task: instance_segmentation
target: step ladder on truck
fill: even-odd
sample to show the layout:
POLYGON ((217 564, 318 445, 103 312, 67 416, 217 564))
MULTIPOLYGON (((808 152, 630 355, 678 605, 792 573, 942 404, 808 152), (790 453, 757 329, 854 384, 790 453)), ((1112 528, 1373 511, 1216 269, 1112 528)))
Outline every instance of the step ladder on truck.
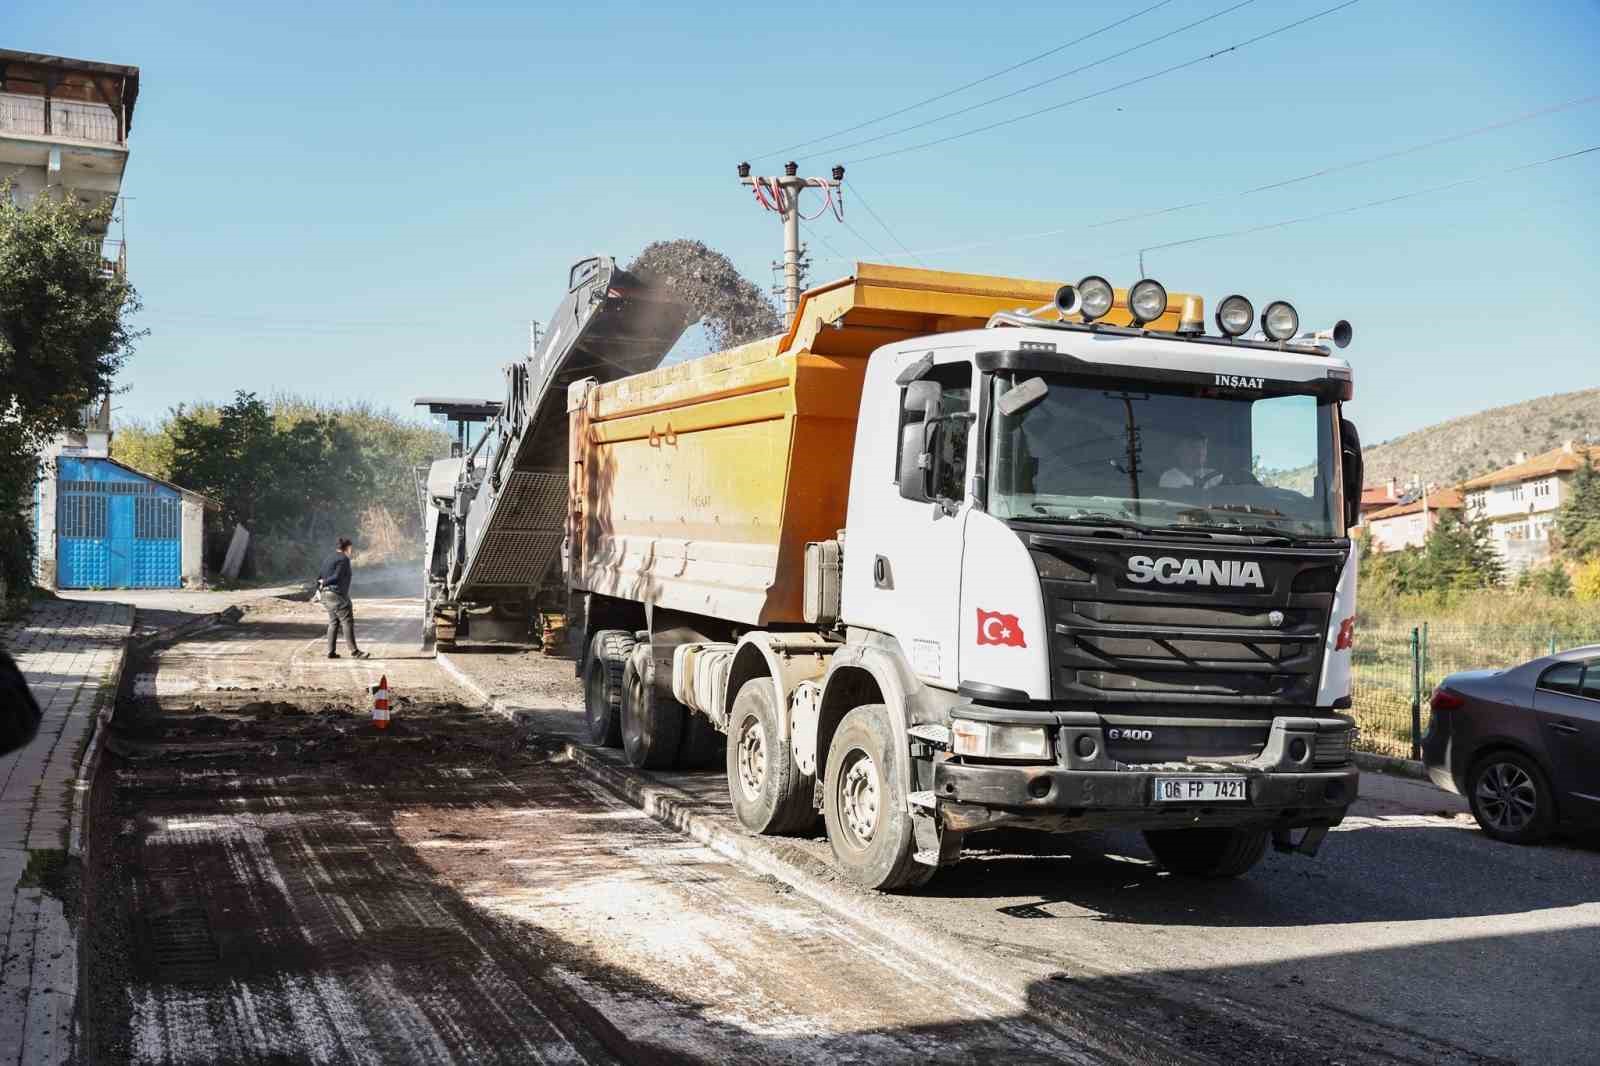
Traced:
POLYGON ((838 865, 854 882, 883 891, 922 883, 958 857, 967 834, 1005 827, 1054 832, 1111 828, 1141 829, 1161 863, 1186 875, 1237 876, 1274 848, 1311 855, 1357 795, 1351 755, 1350 668, 1356 565, 1350 537, 1362 484, 1359 438, 1340 408, 1353 395, 1352 369, 1325 341, 1344 348, 1351 330, 1301 334, 1293 307, 1275 301, 1260 316, 1243 296, 1224 298, 1209 334, 1200 297, 1170 293, 1148 278, 1123 291, 1094 275, 1072 285, 861 264, 851 276, 805 293, 787 334, 605 382, 596 374, 571 383, 566 566, 590 736, 645 768, 721 764, 738 820, 753 833, 826 832, 838 865))

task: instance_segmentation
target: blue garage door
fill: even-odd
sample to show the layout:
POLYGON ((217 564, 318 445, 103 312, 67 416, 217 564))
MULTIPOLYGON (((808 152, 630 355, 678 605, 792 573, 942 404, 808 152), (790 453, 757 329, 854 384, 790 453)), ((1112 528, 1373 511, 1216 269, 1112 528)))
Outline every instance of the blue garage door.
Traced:
POLYGON ((177 588, 181 582, 181 496, 171 488, 101 460, 64 458, 58 459, 57 582, 63 588, 177 588))

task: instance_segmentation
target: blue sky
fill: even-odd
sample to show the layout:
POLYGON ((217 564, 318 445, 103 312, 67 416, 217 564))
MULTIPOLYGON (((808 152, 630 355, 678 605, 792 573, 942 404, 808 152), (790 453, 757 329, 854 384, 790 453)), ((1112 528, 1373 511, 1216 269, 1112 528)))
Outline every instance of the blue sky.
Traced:
MULTIPOLYGON (((125 372, 120 414, 149 419, 179 402, 228 397, 234 389, 374 400, 403 411, 421 393, 501 395, 500 365, 525 348, 527 321, 551 312, 570 262, 595 251, 628 259, 653 238, 702 238, 765 286, 782 234, 733 177, 739 159, 776 173, 786 146, 821 136, 996 71, 1157 2, 964 4, 818 2, 790 8, 655 4, 54 3, 5 6, 0 46, 140 65, 143 77, 125 189, 130 265, 151 334, 125 372)), ((810 173, 844 161, 853 187, 892 229, 892 237, 847 193, 847 228, 819 221, 814 280, 848 272, 847 259, 980 243, 983 247, 920 256, 928 266, 1066 281, 1094 271, 1131 284, 1141 248, 1300 217, 1492 174, 1488 180, 1324 220, 1147 253, 1145 270, 1175 291, 1293 300, 1307 325, 1355 322, 1356 415, 1369 442, 1501 403, 1600 384, 1599 153, 1504 176, 1506 168, 1600 144, 1600 100, 1422 151, 1248 196, 1239 192, 1600 94, 1600 6, 1592 1, 1511 5, 1369 0, 1209 61, 988 133, 883 159, 864 158, 1083 96, 1192 59, 1334 6, 1340 0, 1262 0, 1053 84, 898 137, 835 153, 830 147, 900 128, 1073 69, 1229 7, 1239 0, 1173 0, 1119 27, 941 102, 794 153, 810 173), (1011 239, 1197 201, 1206 205, 1123 224, 1011 239)))

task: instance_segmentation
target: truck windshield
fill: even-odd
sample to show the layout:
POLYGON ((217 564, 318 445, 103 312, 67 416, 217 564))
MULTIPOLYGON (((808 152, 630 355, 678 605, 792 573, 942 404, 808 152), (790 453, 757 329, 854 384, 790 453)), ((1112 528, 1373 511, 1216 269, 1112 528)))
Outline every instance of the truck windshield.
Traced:
POLYGON ((1060 374, 1005 371, 996 374, 991 392, 988 510, 997 517, 1042 520, 1117 520, 1130 524, 1278 533, 1296 537, 1343 537, 1334 437, 1335 413, 1333 401, 1309 395, 1273 395, 1205 386, 1138 383, 1134 388, 1060 374), (1048 388, 1041 398, 1006 415, 1000 400, 1011 389, 1035 377, 1048 388))

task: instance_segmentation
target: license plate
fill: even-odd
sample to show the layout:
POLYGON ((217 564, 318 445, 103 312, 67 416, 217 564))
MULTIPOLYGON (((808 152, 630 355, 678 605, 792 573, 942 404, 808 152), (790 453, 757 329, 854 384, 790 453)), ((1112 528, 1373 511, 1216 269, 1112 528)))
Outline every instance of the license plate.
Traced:
POLYGON ((1154 779, 1154 799, 1158 802, 1175 802, 1198 803, 1237 801, 1248 801, 1247 778, 1240 776, 1214 776, 1210 777, 1163 777, 1154 779))

